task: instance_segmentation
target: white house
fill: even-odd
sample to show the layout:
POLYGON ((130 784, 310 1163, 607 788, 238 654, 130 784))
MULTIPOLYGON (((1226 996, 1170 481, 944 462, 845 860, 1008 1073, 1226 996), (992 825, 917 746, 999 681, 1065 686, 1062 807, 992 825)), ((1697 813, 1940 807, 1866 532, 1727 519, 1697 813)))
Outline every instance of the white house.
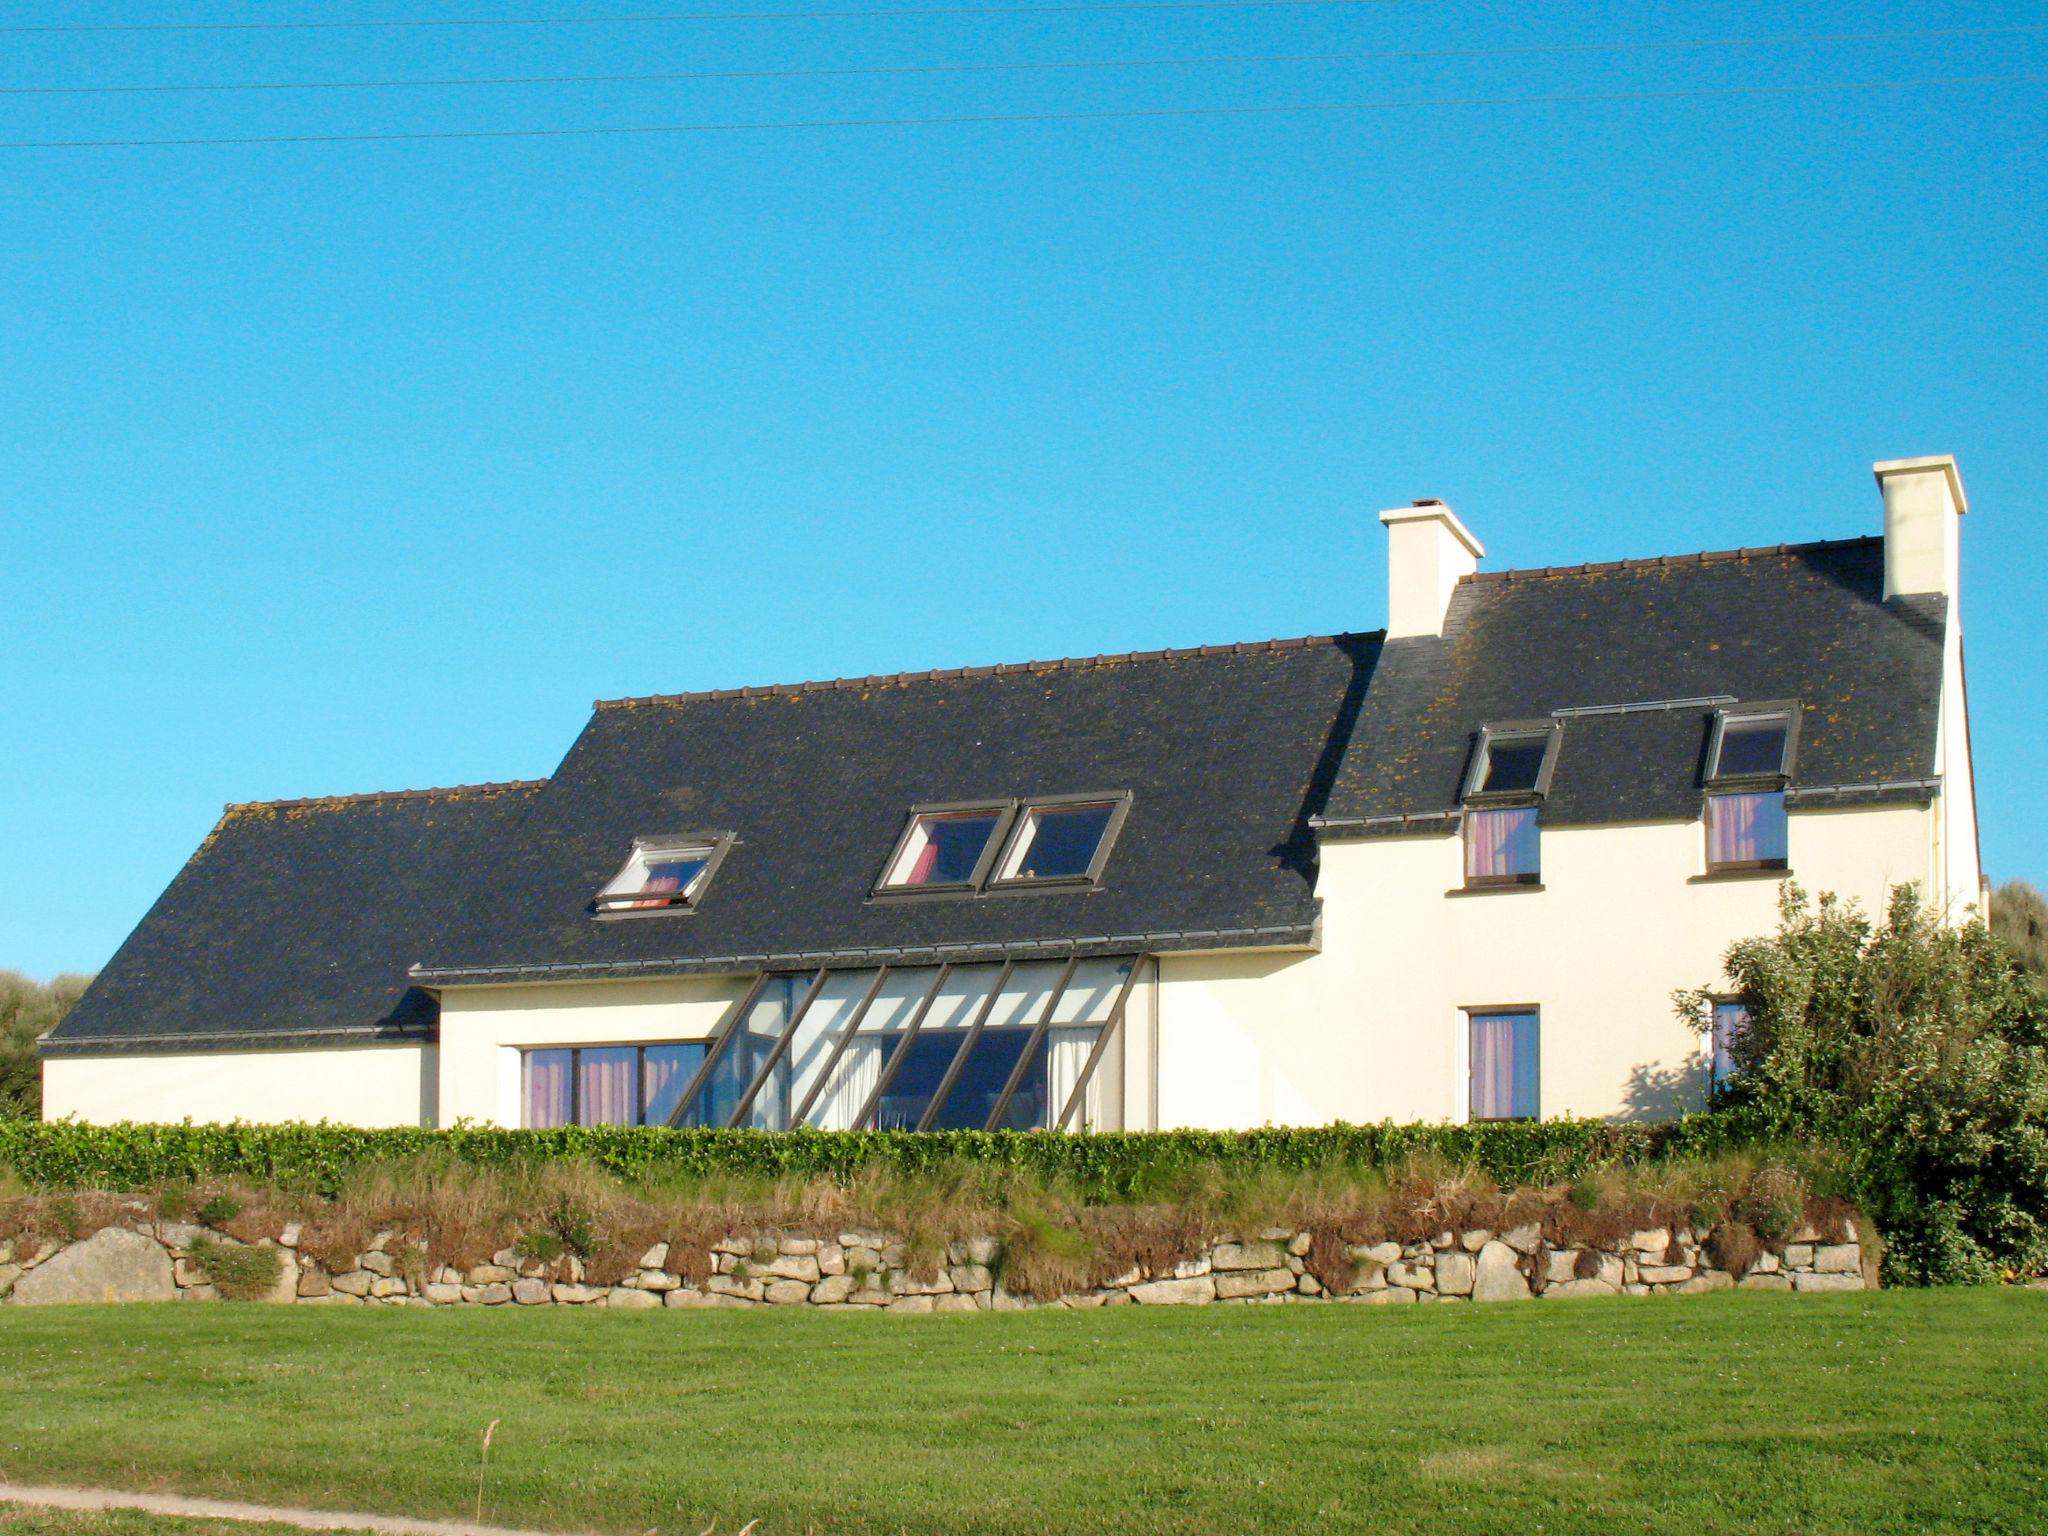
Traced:
POLYGON ((1658 1116, 1701 1097, 1714 1055, 1672 1012, 1674 988, 1712 983, 1730 941, 1771 930, 1782 880, 1876 904, 1905 880, 1958 919, 1982 902, 1957 595, 1962 488, 1953 459, 1881 462, 1883 537, 1526 571, 1485 572, 1478 540, 1439 502, 1389 511, 1389 627, 1358 634, 604 702, 548 781, 232 806, 68 1019, 43 1042, 45 1114, 79 1119, 557 1123, 1151 1128, 1561 1115, 1658 1116))

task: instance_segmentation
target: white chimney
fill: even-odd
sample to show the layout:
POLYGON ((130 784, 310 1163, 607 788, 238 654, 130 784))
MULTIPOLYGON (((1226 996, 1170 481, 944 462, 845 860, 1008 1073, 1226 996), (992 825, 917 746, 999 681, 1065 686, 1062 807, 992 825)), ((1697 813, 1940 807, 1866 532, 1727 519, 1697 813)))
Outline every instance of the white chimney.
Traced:
POLYGON ((1878 462, 1873 466, 1884 504, 1884 596, 1888 599, 1899 594, 1940 593, 1954 601, 1959 595, 1960 517, 1969 510, 1955 460, 1950 454, 1878 462))
POLYGON ((1423 498, 1406 507, 1382 511, 1378 517, 1388 530, 1389 613, 1386 637, 1441 636, 1450 597, 1460 577, 1474 573, 1485 550, 1444 502, 1423 498))

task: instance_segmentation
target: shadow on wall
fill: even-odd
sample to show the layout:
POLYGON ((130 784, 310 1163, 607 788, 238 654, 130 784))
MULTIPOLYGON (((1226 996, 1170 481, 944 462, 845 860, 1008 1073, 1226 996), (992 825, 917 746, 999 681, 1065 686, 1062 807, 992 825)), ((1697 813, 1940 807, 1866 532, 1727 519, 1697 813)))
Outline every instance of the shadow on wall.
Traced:
POLYGON ((1623 1097, 1624 1109, 1609 1118, 1619 1121, 1650 1121, 1667 1120, 1705 1108, 1711 1088, 1708 1064, 1702 1059, 1696 1059, 1676 1067, 1638 1064, 1631 1068, 1623 1097))

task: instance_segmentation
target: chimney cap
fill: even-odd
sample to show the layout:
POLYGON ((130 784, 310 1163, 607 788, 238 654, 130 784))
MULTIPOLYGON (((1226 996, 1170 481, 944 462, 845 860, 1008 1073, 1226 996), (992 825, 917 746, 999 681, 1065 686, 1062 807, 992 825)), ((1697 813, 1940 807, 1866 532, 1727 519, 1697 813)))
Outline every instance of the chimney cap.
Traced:
POLYGON ((1463 524, 1447 503, 1435 498, 1416 499, 1409 506, 1384 510, 1379 513, 1379 521, 1390 528, 1398 524, 1416 522, 1437 522, 1476 560, 1484 557, 1485 551, 1480 543, 1463 524))
POLYGON ((1872 467, 1874 475, 1881 487, 1889 476, 1940 471, 1945 475, 1952 500, 1958 514, 1967 514, 1968 506, 1955 457, 1951 453, 1876 461, 1872 467))

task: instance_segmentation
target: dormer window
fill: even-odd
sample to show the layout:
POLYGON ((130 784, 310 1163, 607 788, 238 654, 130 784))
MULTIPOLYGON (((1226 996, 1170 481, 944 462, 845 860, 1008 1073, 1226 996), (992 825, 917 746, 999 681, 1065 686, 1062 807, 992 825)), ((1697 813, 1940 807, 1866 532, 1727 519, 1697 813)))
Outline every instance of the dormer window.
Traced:
POLYGON ((998 834, 1013 816, 1011 802, 916 807, 886 867, 877 891, 972 891, 980 887, 999 841, 998 834))
POLYGON ((638 839, 623 868, 596 896, 594 908, 601 915, 694 910, 732 841, 731 834, 638 839))
POLYGON ((1555 723, 1549 722, 1492 725, 1482 728, 1464 790, 1465 885, 1469 888, 1539 884, 1540 880, 1540 839, 1538 807, 1549 786, 1559 733, 1555 723))
POLYGON ((991 884, 991 889, 1060 884, 1091 884, 1097 881, 1130 803, 1128 795, 1110 796, 1078 796, 1042 799, 1026 803, 991 884))

